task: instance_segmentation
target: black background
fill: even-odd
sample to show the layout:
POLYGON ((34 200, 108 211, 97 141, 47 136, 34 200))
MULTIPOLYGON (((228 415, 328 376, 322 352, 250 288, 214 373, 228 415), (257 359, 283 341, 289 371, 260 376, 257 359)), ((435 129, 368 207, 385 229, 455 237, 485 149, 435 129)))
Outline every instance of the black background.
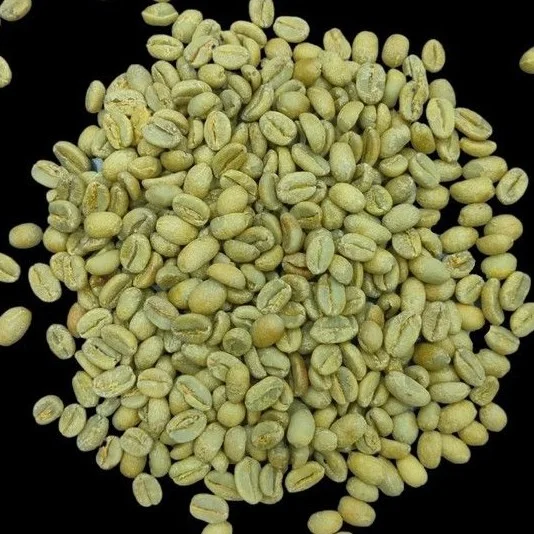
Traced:
MULTIPOLYGON (((82 129, 96 120, 84 111, 85 90, 95 77, 108 84, 132 63, 151 64, 144 45, 150 34, 170 31, 144 25, 139 13, 149 2, 133 0, 34 0, 34 8, 22 22, 1 24, 0 53, 9 61, 15 75, 11 85, 0 91, 0 249, 14 256, 25 271, 35 261, 47 261, 48 254, 42 246, 29 252, 10 249, 7 236, 11 226, 32 220, 46 227, 47 208, 44 189, 30 178, 30 168, 37 159, 54 159, 50 148, 58 139, 75 142, 82 129)), ((34 401, 49 392, 62 396, 66 404, 74 400, 69 384, 77 362, 57 360, 47 349, 44 333, 51 322, 63 322, 74 297, 71 293, 54 305, 43 305, 32 294, 23 274, 19 283, 0 287, 1 311, 21 303, 34 310, 34 320, 28 335, 17 346, 0 350, 1 442, 3 457, 3 524, 14 522, 20 530, 36 524, 42 530, 107 532, 120 527, 133 532, 144 532, 144 525, 186 534, 200 532, 203 526, 188 515, 189 498, 204 487, 178 488, 168 479, 163 480, 164 502, 160 507, 146 510, 136 504, 131 493, 131 482, 115 472, 102 472, 95 464, 94 453, 80 454, 73 441, 60 437, 55 424, 37 428, 30 413, 34 401)), ((410 38, 412 51, 419 53, 426 39, 437 38, 445 45, 448 61, 441 75, 449 79, 456 90, 459 105, 476 109, 493 124, 499 154, 534 176, 533 101, 534 79, 518 69, 519 56, 534 43, 529 10, 505 1, 497 11, 481 4, 470 14, 470 3, 437 2, 420 6, 404 2, 388 7, 382 2, 346 2, 331 0, 322 4, 297 1, 277 1, 277 14, 304 16, 312 25, 311 41, 321 43, 323 31, 339 26, 351 41, 359 30, 375 30, 382 43, 390 33, 403 33, 410 38)), ((532 340, 523 341, 520 351, 512 357, 512 371, 503 379, 497 401, 509 413, 509 424, 501 434, 492 434, 488 446, 473 450, 471 463, 456 467, 443 461, 439 469, 430 472, 429 484, 419 490, 407 489, 400 498, 382 498, 375 507, 378 517, 370 532, 386 532, 393 528, 417 534, 430 530, 485 531, 506 527, 516 530, 531 518, 532 392, 532 340)), ((304 493, 288 497, 274 507, 231 504, 231 521, 237 534, 253 530, 304 533, 309 514, 320 509, 335 508, 345 488, 328 481, 304 493)), ((233 20, 247 18, 247 1, 203 2, 173 2, 178 11, 195 7, 227 28, 233 20)), ((532 273, 530 233, 533 190, 511 209, 525 224, 526 231, 515 247, 520 269, 532 273)), ((451 205, 441 227, 454 224, 458 206, 451 205)))

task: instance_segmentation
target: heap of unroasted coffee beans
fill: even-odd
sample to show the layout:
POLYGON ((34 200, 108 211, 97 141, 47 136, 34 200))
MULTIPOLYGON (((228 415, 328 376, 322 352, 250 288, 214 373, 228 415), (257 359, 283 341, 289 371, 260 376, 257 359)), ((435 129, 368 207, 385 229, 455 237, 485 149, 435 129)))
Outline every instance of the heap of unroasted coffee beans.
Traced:
MULTIPOLYGON (((78 295, 65 325, 53 324, 46 335, 51 351, 61 359, 75 358, 81 367, 72 380, 76 403, 67 405, 51 394, 36 403, 33 416, 40 425, 59 420, 59 430, 83 451, 97 450, 96 461, 103 470, 115 467, 132 480, 134 495, 143 507, 159 503, 163 496, 158 478, 169 475, 178 486, 204 481, 210 493, 195 496, 190 513, 208 523, 205 534, 230 534, 227 501, 243 500, 251 504, 279 502, 285 492, 305 491, 325 477, 346 485, 348 495, 340 500, 338 509, 314 513, 307 524, 313 534, 334 534, 345 524, 367 527, 375 520, 372 504, 381 493, 396 497, 408 486, 421 487, 443 458, 456 464, 469 461, 470 447, 482 445, 506 424, 506 413, 493 401, 521 338, 534 331, 534 303, 525 303, 531 278, 519 270, 510 249, 523 232, 521 222, 511 214, 493 216, 492 198, 507 206, 520 199, 528 186, 527 174, 496 155, 491 126, 476 112, 457 106, 454 90, 445 79, 428 80, 444 66, 445 53, 439 41, 428 41, 420 56, 411 53, 407 37, 392 34, 380 49, 376 34, 361 31, 351 44, 338 28, 325 33, 322 47, 306 42, 310 27, 301 17, 275 17, 272 0, 251 0, 250 19, 234 22, 228 31, 193 9, 179 14, 169 2, 157 2, 142 13, 147 24, 172 27, 172 34, 153 35, 146 46, 156 61, 150 69, 134 64, 107 87, 95 80, 87 90, 86 110, 98 114, 98 124, 85 128, 76 144, 61 141, 53 147, 58 163, 39 161, 31 176, 46 188, 50 214, 44 235, 32 224, 14 229, 9 240, 21 249, 42 242, 53 255, 49 263, 32 266, 28 277, 34 293, 46 303, 60 299, 63 285, 78 295), (461 205, 457 225, 438 235, 433 230, 451 197, 461 205), (470 333, 483 329, 486 348, 473 347, 470 333), (488 257, 475 265, 473 249, 488 257), (460 153, 473 158, 462 167, 460 153)), ((17 307, 0 319, 3 346, 19 340, 30 323, 29 311, 17 307)), ((5 255, 0 256, 1 280, 15 282, 21 269, 5 255)))

